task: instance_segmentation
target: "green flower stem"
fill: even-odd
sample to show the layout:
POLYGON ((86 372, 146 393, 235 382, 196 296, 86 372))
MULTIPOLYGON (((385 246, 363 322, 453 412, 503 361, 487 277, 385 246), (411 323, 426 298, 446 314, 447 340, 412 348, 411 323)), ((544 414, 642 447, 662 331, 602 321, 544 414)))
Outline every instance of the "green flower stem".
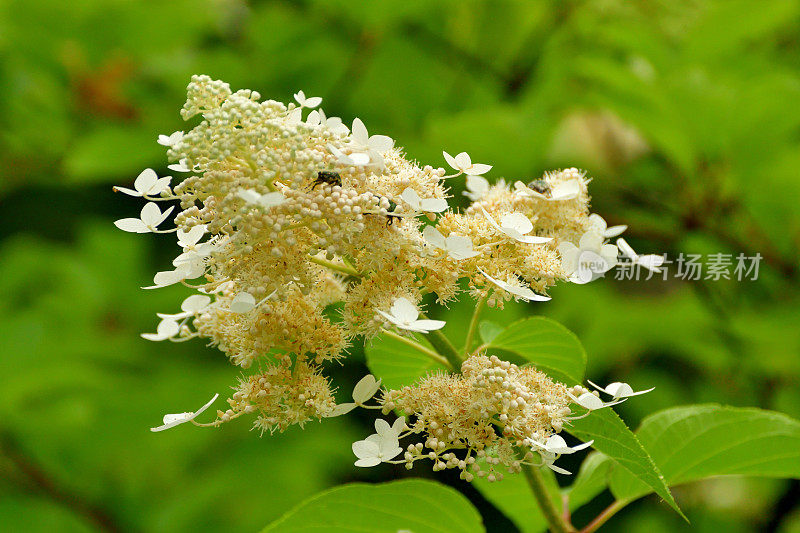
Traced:
POLYGON ((477 330, 480 317, 486 301, 487 296, 483 296, 477 301, 475 309, 473 313, 467 334, 465 344, 463 350, 464 358, 466 358, 470 352, 474 337, 477 330))
POLYGON ((382 329, 382 332, 386 335, 407 345, 424 354, 439 363, 451 369, 453 368, 450 362, 446 358, 421 344, 407 337, 386 329, 382 329))
MULTIPOLYGON (((427 338, 431 344, 437 351, 440 354, 446 358, 453 370, 457 372, 460 370, 463 359, 456 348, 442 332, 441 330, 434 330, 427 333, 427 338)), ((423 314, 419 314, 421 318, 426 319, 428 318, 423 314)))
POLYGON ((523 472, 525 477, 538 505, 549 525, 550 530, 557 533, 570 533, 576 531, 574 527, 565 521, 556 508, 548 494, 538 467, 531 465, 524 465, 523 472))
POLYGON ((587 526, 580 530, 580 533, 591 533, 595 531, 605 524, 609 519, 626 506, 628 502, 623 500, 619 500, 614 502, 593 519, 587 526))

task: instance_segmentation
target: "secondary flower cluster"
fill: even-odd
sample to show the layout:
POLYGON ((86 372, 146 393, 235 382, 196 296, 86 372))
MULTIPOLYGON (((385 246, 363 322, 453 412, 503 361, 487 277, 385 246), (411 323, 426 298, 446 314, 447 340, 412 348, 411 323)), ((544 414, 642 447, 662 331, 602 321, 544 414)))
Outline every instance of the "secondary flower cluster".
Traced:
MULTIPOLYGON (((545 301, 547 289, 560 280, 585 284, 615 265, 619 249, 605 241, 622 233, 624 226, 608 227, 601 217, 589 213, 588 178, 575 168, 546 173, 541 179, 509 186, 502 180, 491 186, 483 176, 492 166, 472 162, 468 154, 442 154, 451 171, 411 162, 387 135, 371 135, 361 120, 353 119, 351 127, 317 109, 323 100, 298 92, 288 105, 247 90, 232 91, 228 84, 204 76, 193 76, 181 114, 185 120, 200 118, 192 130, 159 136, 158 142, 166 147, 170 170, 185 176, 178 184, 147 169, 136 178, 133 189, 118 187, 117 191, 146 200, 139 217, 117 220, 118 228, 133 233, 176 233, 179 252, 169 269, 156 273, 148 290, 181 283, 196 292, 184 300, 178 313, 160 313, 155 333, 142 334, 147 340, 179 342, 199 337, 218 347, 236 366, 258 369, 242 379, 212 426, 246 414, 254 414, 256 428, 272 431, 343 413, 348 409, 335 403, 331 384, 323 374, 323 363, 345 357, 348 346, 357 338, 375 336, 386 328, 425 334, 445 325, 420 313, 421 298, 431 293, 439 304, 455 300, 465 279, 470 296, 498 307, 510 300, 545 301), (464 177, 471 205, 461 213, 448 207, 448 179, 464 177), (174 228, 162 227, 175 209, 174 228)), ((430 424, 445 425, 440 413, 424 411, 416 388, 386 394, 385 401, 418 414, 413 431, 433 431, 434 454, 459 441, 477 454, 486 447, 496 417, 510 440, 500 453, 503 461, 524 436, 544 439, 556 429, 569 409, 569 392, 532 369, 514 369, 520 399, 534 407, 504 407, 505 399, 479 401, 489 419, 474 416, 475 427, 459 426, 442 438, 430 424)), ((512 371, 483 359, 471 359, 462 376, 432 376, 416 386, 440 395, 452 388, 465 398, 497 388, 482 372, 512 371)), ((193 420, 199 412, 171 416, 168 426, 193 420)), ((364 453, 375 451, 374 440, 359 449, 364 453)))

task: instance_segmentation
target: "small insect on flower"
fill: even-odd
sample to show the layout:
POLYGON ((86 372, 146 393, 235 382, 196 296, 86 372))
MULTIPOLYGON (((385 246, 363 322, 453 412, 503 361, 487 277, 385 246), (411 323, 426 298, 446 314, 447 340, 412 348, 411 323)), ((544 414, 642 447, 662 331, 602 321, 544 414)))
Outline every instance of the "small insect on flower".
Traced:
POLYGON ((528 187, 533 190, 541 194, 546 194, 550 191, 550 187, 546 180, 541 179, 537 179, 532 181, 528 183, 528 187))
POLYGON ((387 226, 391 226, 395 219, 399 219, 403 216, 394 213, 395 209, 397 208, 397 204, 390 200, 389 203, 389 208, 387 211, 387 226))
POLYGON ((331 171, 318 171, 316 179, 315 179, 311 188, 313 190, 317 186, 323 184, 328 184, 332 186, 342 186, 342 181, 341 176, 337 172, 331 171))

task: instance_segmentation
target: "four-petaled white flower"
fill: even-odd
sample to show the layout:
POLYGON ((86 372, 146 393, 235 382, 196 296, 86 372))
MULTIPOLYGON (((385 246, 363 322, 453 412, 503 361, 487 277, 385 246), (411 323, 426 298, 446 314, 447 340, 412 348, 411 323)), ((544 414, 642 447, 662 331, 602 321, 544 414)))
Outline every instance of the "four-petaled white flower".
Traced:
POLYGON ((616 405, 625 401, 625 398, 610 402, 604 402, 596 395, 590 392, 586 392, 577 397, 576 397, 570 393, 567 395, 576 403, 589 411, 592 411, 616 405))
POLYGON ((567 446, 566 442, 560 435, 554 434, 547 438, 543 444, 533 440, 528 441, 533 445, 535 451, 539 452, 546 466, 556 472, 563 474, 570 475, 570 472, 562 468, 556 466, 552 463, 561 455, 566 454, 571 454, 589 447, 593 444, 594 440, 571 447, 567 446))
POLYGON ((468 175, 466 178, 466 185, 467 191, 462 192, 462 194, 474 202, 479 200, 488 193, 490 186, 489 181, 481 176, 468 175))
POLYGON ((180 326, 174 317, 164 316, 157 326, 157 333, 142 333, 141 337, 147 340, 156 341, 156 342, 166 340, 171 338, 178 334, 180 330, 180 326))
POLYGON ((184 135, 184 131, 176 131, 169 135, 159 135, 157 140, 158 144, 165 146, 171 147, 175 145, 181 141, 184 135))
POLYGON ((359 118, 355 118, 352 127, 352 134, 351 141, 348 146, 352 152, 348 156, 357 165, 364 165, 371 162, 379 166, 383 166, 383 158, 382 153, 389 151, 394 145, 394 140, 387 136, 383 135, 374 135, 370 136, 366 127, 359 118), (368 158, 367 163, 364 162, 365 155, 368 158))
POLYGON ((366 402, 371 399, 380 388, 381 380, 376 380, 373 375, 367 373, 355 386, 352 393, 353 402, 340 404, 336 405, 332 412, 326 417, 336 417, 350 412, 357 406, 361 406, 366 402))
POLYGON ((448 206, 446 199, 434 198, 430 198, 422 199, 414 189, 408 187, 401 193, 401 197, 413 210, 418 212, 420 211, 438 213, 446 210, 448 206))
POLYGON ((530 220, 524 214, 516 212, 507 214, 502 217, 500 224, 481 206, 482 211, 493 227, 516 241, 528 244, 540 244, 547 243, 553 239, 549 237, 543 237, 528 235, 533 229, 533 225, 530 220))
POLYGON ((127 218, 118 220, 114 222, 115 226, 124 231, 128 232, 141 233, 156 232, 158 227, 169 215, 175 206, 170 207, 162 213, 156 203, 149 202, 141 209, 140 218, 127 218))
POLYGON ((195 294, 187 297, 181 304, 182 313, 173 314, 157 313, 157 315, 163 319, 181 320, 196 315, 206 309, 211 304, 212 298, 206 295, 195 294))
POLYGON ((458 260, 462 260, 471 258, 481 254, 474 250, 472 241, 468 237, 452 234, 445 238, 437 229, 432 226, 427 226, 423 231, 424 238, 433 246, 446 252, 451 259, 458 260))
POLYGON ((622 237, 617 240, 617 246, 622 253, 630 259, 632 263, 637 264, 655 273, 661 272, 661 266, 665 260, 663 256, 654 254, 640 255, 636 253, 633 249, 622 237))
POLYGON ((579 196, 581 189, 579 181, 575 179, 558 183, 552 186, 549 191, 548 196, 530 188, 520 180, 515 183, 516 193, 522 196, 533 197, 544 200, 551 201, 563 201, 575 199, 579 196))
POLYGON ((608 227, 606 221, 598 214, 590 214, 589 219, 591 229, 598 233, 605 239, 616 237, 623 233, 627 229, 628 225, 619 225, 608 227))
POLYGON ((162 431, 176 426, 193 420, 211 406, 218 397, 220 395, 216 394, 211 400, 195 412, 188 412, 173 414, 166 414, 163 418, 163 425, 151 429, 151 431, 156 432, 162 431))
POLYGON ((570 282, 578 284, 585 284, 598 278, 617 264, 618 251, 616 246, 609 244, 604 244, 603 237, 593 230, 588 230, 581 238, 577 247, 572 242, 562 242, 558 247, 562 260, 562 267, 570 282))
POLYGON ((163 190, 168 190, 170 182, 172 178, 168 176, 159 179, 156 172, 149 168, 147 168, 138 175, 134 182, 134 190, 123 187, 115 186, 114 190, 134 197, 153 196, 160 194, 163 190))
POLYGON ((311 111, 306 119, 306 123, 313 126, 320 125, 324 126, 334 133, 345 135, 349 133, 349 129, 342 121, 340 117, 327 117, 322 109, 311 111))
POLYGON ((256 307, 256 300, 254 296, 247 292, 240 292, 234 296, 234 297, 231 301, 229 308, 231 312, 239 314, 247 313, 256 307))
POLYGON ((308 108, 312 108, 316 107, 321 104, 323 98, 319 97, 306 97, 303 90, 301 90, 293 95, 295 100, 302 107, 308 108))
POLYGON ((527 301, 549 301, 551 298, 547 296, 537 294, 529 288, 516 286, 498 279, 492 277, 479 267, 477 267, 477 270, 492 283, 509 293, 517 297, 527 301))
POLYGON ((193 249, 204 235, 207 231, 207 225, 202 224, 191 227, 188 231, 181 228, 177 230, 176 234, 178 242, 178 245, 184 249, 193 249))
POLYGON ((358 459, 353 465, 360 467, 370 467, 375 466, 381 463, 390 461, 402 452, 402 449, 397 438, 381 438, 378 434, 373 434, 363 440, 352 443, 352 451, 358 459))
POLYGON ((263 194, 261 194, 252 189, 243 189, 237 192, 237 195, 248 203, 259 205, 264 208, 267 208, 279 205, 286 201, 286 197, 280 192, 270 192, 263 194))
POLYGON ((461 173, 471 176, 478 176, 484 174, 493 168, 491 165, 472 163, 470 157, 466 152, 462 152, 453 157, 445 151, 443 151, 443 155, 447 163, 455 170, 461 173))
POLYGON ((395 299, 389 313, 380 310, 376 310, 379 314, 398 327, 410 331, 422 333, 440 329, 445 325, 445 321, 433 320, 418 320, 419 314, 419 310, 411 301, 404 297, 395 299))
POLYGON ((647 393, 655 389, 655 386, 649 389, 638 391, 634 391, 632 387, 628 384, 623 382, 615 382, 611 383, 604 388, 599 386, 592 382, 587 380, 587 382, 600 391, 612 396, 613 400, 617 400, 621 398, 626 398, 647 393))

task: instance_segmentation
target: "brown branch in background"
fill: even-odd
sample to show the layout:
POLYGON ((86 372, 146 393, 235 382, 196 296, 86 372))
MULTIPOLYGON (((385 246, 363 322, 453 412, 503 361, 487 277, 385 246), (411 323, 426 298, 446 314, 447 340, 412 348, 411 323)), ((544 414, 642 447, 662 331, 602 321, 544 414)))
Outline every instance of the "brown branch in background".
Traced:
POLYGON ((22 451, 20 447, 10 435, 3 433, 0 437, 0 451, 20 475, 20 483, 28 486, 28 488, 45 496, 83 518, 94 525, 98 530, 112 533, 121 532, 121 528, 107 511, 87 501, 77 494, 70 492, 62 486, 39 465, 22 451))

